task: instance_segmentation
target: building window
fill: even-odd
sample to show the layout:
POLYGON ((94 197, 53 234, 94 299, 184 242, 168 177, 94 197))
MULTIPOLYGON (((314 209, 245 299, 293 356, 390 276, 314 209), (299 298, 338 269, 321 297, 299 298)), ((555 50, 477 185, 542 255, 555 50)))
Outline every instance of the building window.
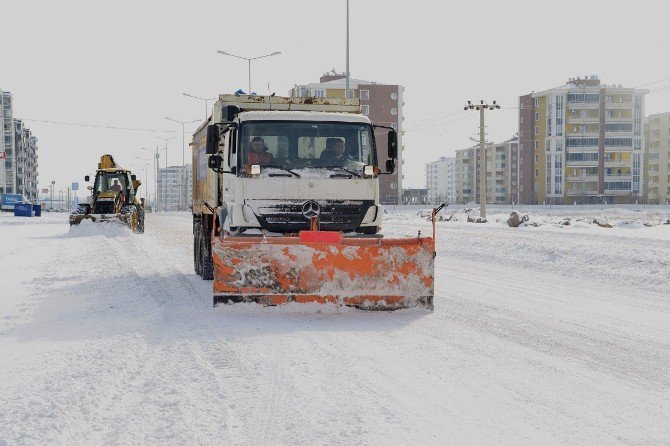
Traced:
POLYGON ((346 98, 349 99, 353 99, 354 97, 354 90, 347 90, 346 98))
POLYGON ((539 135, 539 128, 537 125, 535 128, 535 133, 534 133, 536 136, 539 135))
POLYGON ((361 105, 361 113, 366 116, 369 115, 369 105, 361 105))
POLYGON ((317 89, 319 90, 313 90, 313 97, 321 98, 325 97, 325 90, 321 89, 317 89))
POLYGON ((534 107, 538 107, 539 105, 539 98, 533 98, 533 105, 534 107))
POLYGON ((535 121, 539 121, 539 112, 535 112, 535 116, 534 117, 535 121))
POLYGON ((360 90, 360 94, 359 92, 360 98, 362 100, 369 100, 369 90, 360 90))

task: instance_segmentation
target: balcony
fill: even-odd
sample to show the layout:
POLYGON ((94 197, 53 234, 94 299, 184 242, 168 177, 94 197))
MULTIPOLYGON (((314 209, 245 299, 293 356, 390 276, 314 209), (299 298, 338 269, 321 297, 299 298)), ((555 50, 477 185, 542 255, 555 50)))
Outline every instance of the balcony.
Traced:
POLYGON ((567 123, 570 124, 581 124, 598 123, 600 119, 598 116, 593 117, 585 116, 582 116, 578 117, 569 117, 567 123))
POLYGON ((606 168, 613 167, 611 168, 626 167, 631 167, 633 162, 629 161, 605 161, 605 166, 606 168))
POLYGON ((604 190, 605 195, 616 196, 622 196, 631 195, 631 190, 606 190, 608 189, 604 190))
MULTIPOLYGON (((600 164, 598 160, 578 161, 574 161, 566 160, 566 166, 573 167, 596 167, 600 164)), ((620 166, 623 167, 625 166, 620 166)))
POLYGON ((567 106, 568 110, 575 110, 580 109, 578 110, 589 109, 596 109, 600 107, 600 103, 598 101, 594 102, 576 102, 568 101, 567 106))
POLYGON ((605 175, 604 180, 605 182, 614 181, 632 181, 632 175, 605 175))
POLYGON ((566 190, 565 193, 566 196, 571 196, 582 197, 598 195, 598 190, 597 188, 595 189, 588 189, 570 190, 566 190))
POLYGON ((577 175, 575 176, 566 176, 565 179, 566 182, 596 182, 600 179, 598 175, 577 175))
POLYGON ((633 118, 631 117, 606 117, 605 120, 606 123, 633 123, 633 118))

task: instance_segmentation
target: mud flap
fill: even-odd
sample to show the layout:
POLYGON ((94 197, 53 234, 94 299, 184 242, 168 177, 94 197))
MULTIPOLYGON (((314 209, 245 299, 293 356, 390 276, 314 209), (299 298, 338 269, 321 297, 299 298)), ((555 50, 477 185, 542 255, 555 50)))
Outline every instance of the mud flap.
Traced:
POLYGON ((429 237, 397 239, 355 237, 344 238, 340 232, 317 231, 302 231, 299 237, 216 236, 212 241, 214 266, 214 303, 252 301, 267 305, 279 305, 291 302, 332 303, 369 309, 393 309, 418 306, 433 308, 434 281, 434 240, 429 237))

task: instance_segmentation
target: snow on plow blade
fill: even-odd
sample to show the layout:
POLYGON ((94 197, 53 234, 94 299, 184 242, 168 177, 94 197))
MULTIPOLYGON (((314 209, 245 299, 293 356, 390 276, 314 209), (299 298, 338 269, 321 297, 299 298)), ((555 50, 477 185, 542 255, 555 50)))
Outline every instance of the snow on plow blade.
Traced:
POLYGON ((120 214, 72 214, 69 216, 70 226, 78 225, 84 220, 91 220, 98 223, 107 222, 112 222, 128 224, 128 216, 120 214))
POLYGON ((310 302, 329 303, 373 309, 393 309, 420 306, 432 309, 434 284, 434 242, 432 238, 421 237, 402 239, 366 238, 362 237, 343 238, 341 233, 322 231, 302 231, 299 237, 263 237, 243 236, 213 237, 214 282, 214 304, 221 302, 256 302, 267 305, 279 305, 291 302, 306 303, 310 302))

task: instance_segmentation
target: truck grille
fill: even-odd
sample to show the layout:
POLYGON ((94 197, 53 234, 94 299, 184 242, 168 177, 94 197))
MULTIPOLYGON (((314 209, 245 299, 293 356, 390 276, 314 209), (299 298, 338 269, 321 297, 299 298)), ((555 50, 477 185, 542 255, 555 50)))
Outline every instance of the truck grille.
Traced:
MULTIPOLYGON (((288 202, 284 201, 274 204, 265 201, 254 209, 254 212, 262 228, 272 232, 291 233, 309 229, 309 219, 303 215, 303 207, 305 201, 288 202)), ((371 200, 354 200, 326 201, 314 200, 320 207, 320 213, 319 217, 322 230, 328 230, 348 232, 356 230, 360 225, 367 211, 375 203, 371 200)))

